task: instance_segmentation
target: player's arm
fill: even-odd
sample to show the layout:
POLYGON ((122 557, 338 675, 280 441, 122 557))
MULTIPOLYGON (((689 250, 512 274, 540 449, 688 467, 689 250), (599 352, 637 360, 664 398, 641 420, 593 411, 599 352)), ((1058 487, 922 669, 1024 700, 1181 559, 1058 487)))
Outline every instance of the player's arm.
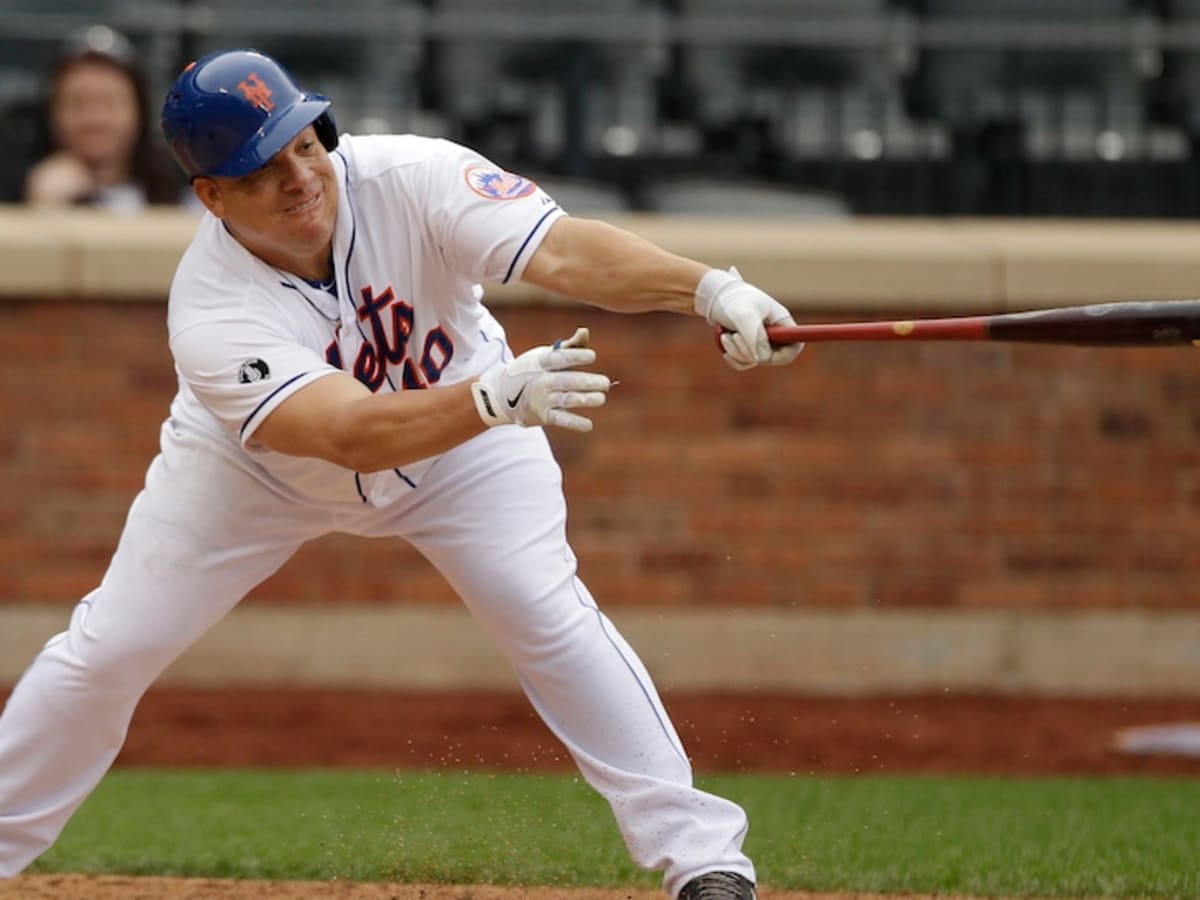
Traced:
POLYGON ((259 443, 284 454, 320 458, 360 473, 399 467, 445 451, 491 427, 512 424, 527 426, 551 425, 575 431, 590 431, 593 422, 572 410, 599 407, 605 402, 611 381, 602 373, 574 371, 595 361, 595 352, 588 347, 588 330, 580 329, 571 337, 549 346, 536 347, 483 373, 476 381, 429 389, 373 394, 357 380, 341 372, 324 376, 297 390, 266 417, 253 436, 259 443))
POLYGON ((553 223, 524 270, 522 280, 544 289, 617 312, 635 313, 659 310, 699 315, 725 332, 721 338, 727 363, 740 370, 762 363, 776 365, 793 361, 803 345, 772 347, 767 338, 766 325, 795 324, 787 309, 761 290, 743 281, 735 270, 724 271, 672 253, 632 233, 600 221, 563 216, 553 223))
POLYGON ((617 312, 638 313, 658 310, 694 314, 694 295, 701 280, 710 269, 707 265, 671 253, 637 235, 598 220, 564 216, 554 222, 524 270, 522 280, 546 290, 617 312))
POLYGON ((256 441, 275 451, 290 455, 320 458, 351 470, 364 473, 398 467, 445 451, 484 431, 487 426, 476 410, 469 383, 404 392, 372 394, 361 382, 342 372, 320 378, 300 389, 273 410, 253 434, 256 441))

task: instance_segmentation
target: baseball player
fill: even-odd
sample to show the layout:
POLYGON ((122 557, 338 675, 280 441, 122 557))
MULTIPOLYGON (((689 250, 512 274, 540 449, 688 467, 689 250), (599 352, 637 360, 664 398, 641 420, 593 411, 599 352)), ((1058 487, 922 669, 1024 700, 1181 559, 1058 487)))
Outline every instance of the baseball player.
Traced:
POLYGON ((792 322, 785 307, 731 273, 680 258, 614 226, 568 217, 537 185, 452 142, 412 136, 338 136, 325 97, 303 91, 276 61, 252 50, 217 51, 186 67, 167 94, 161 115, 165 138, 207 211, 169 289, 168 331, 179 384, 142 492, 134 500, 114 557, 99 586, 76 605, 66 631, 50 639, 17 685, 0 720, 0 877, 17 874, 48 847, 114 761, 138 700, 164 668, 309 540, 329 532, 404 537, 435 565, 511 662, 533 706, 567 748, 587 781, 609 802, 629 851, 640 866, 663 871, 666 893, 681 900, 751 900, 756 872, 741 848, 749 823, 741 807, 694 788, 688 758, 644 668, 576 575, 576 560, 566 540, 561 477, 542 426, 589 431, 588 410, 604 404, 611 381, 588 367, 596 360, 585 332, 513 355, 502 327, 483 304, 481 283, 523 281, 618 312, 664 310, 698 314, 724 329, 725 359, 736 368, 791 362, 799 347, 771 348, 763 324, 792 322))

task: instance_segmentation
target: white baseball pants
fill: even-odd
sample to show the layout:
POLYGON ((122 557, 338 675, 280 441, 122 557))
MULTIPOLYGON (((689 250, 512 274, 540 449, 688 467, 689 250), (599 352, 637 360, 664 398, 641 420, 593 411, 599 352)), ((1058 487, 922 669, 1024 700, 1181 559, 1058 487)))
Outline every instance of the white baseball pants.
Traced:
POLYGON ((0 719, 0 877, 18 874, 49 846, 115 760, 140 697, 168 665, 288 559, 303 542, 334 530, 371 537, 397 536, 409 541, 439 569, 510 661, 536 710, 571 753, 586 780, 609 802, 632 858, 644 868, 664 870, 664 888, 673 898, 688 880, 710 870, 734 871, 754 881, 754 866, 740 850, 748 823, 741 807, 693 788, 690 765, 646 670, 576 576, 576 561, 567 543, 560 471, 540 429, 496 428, 443 455, 412 493, 386 508, 347 504, 313 505, 260 482, 236 450, 167 422, 163 428, 163 451, 150 466, 145 488, 134 501, 114 558, 100 585, 75 607, 68 629, 50 640, 18 683, 0 719))

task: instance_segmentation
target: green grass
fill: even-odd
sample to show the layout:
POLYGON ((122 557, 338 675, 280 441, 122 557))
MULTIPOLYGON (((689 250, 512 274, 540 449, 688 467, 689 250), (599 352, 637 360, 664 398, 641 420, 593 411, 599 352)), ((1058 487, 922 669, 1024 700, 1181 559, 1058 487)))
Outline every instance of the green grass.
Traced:
MULTIPOLYGON (((380 880, 413 882, 655 886, 658 877, 633 869, 605 804, 576 777, 454 773, 435 774, 329 771, 117 771, 110 774, 33 871, 195 875, 219 877, 380 880)), ((1011 779, 896 777, 837 778, 728 776, 705 780, 702 786, 743 803, 752 817, 747 849, 756 860, 762 882, 777 889, 960 893, 990 896, 1093 897, 1200 897, 1200 781, 1184 779, 1011 779)))

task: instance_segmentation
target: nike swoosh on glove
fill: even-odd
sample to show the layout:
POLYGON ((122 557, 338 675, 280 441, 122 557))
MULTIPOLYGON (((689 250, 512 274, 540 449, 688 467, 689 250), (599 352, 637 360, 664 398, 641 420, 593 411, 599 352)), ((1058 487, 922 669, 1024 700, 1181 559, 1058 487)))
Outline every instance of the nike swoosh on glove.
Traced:
POLYGON ((606 376, 598 373, 569 371, 575 367, 589 365, 595 361, 596 352, 588 347, 589 329, 579 328, 571 338, 526 351, 507 364, 500 364, 485 372, 472 386, 472 393, 479 416, 489 426, 512 424, 527 426, 551 425, 573 431, 587 432, 593 429, 592 421, 570 410, 603 406, 612 381, 606 376))
POLYGON ((721 342, 724 360, 733 368, 743 370, 759 365, 782 365, 792 362, 803 348, 803 344, 771 346, 766 331, 766 325, 796 325, 789 311, 776 300, 758 288, 742 280, 736 268, 725 271, 713 268, 702 279, 695 292, 694 309, 710 323, 722 329, 721 342))

